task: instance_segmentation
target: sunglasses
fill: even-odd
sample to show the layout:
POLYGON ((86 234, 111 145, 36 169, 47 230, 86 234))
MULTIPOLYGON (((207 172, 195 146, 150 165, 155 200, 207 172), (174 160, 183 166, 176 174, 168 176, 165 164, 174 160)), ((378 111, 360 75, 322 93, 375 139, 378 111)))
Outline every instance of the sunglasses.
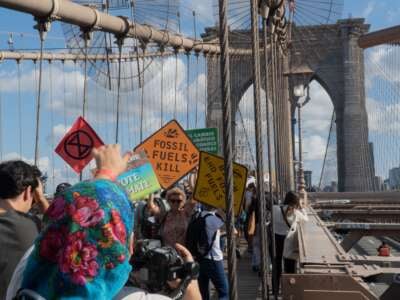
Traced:
POLYGON ((172 203, 173 204, 179 204, 183 202, 182 200, 178 199, 169 199, 168 201, 172 203))

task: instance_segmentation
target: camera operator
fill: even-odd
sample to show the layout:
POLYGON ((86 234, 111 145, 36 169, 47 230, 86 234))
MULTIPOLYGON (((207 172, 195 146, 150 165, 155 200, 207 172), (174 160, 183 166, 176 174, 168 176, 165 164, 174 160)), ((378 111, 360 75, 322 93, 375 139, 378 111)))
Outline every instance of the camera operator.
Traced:
MULTIPOLYGON (((124 287, 132 268, 129 261, 133 251, 133 235, 132 231, 134 219, 132 205, 128 199, 127 194, 114 181, 118 175, 125 171, 131 153, 121 157, 119 145, 107 145, 93 151, 97 166, 97 171, 94 180, 81 182, 69 188, 61 195, 55 199, 47 211, 44 218, 47 225, 33 246, 28 251, 18 265, 7 291, 6 300, 13 299, 23 299, 27 294, 29 299, 91 299, 160 300, 169 298, 161 295, 151 294, 138 288, 124 287)), ((197 280, 190 280, 183 299, 201 300, 197 280)), ((190 253, 182 245, 176 245, 176 250, 186 262, 194 261, 190 253)), ((172 286, 179 286, 179 280, 168 284, 172 286)))

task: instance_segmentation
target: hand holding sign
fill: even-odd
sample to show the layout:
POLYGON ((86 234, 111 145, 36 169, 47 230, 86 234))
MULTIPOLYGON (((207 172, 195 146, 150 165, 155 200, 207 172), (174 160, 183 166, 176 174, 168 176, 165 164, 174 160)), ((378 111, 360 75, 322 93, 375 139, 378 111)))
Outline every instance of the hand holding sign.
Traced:
POLYGON ((108 170, 112 172, 117 176, 122 173, 127 169, 127 164, 129 160, 132 155, 132 152, 128 152, 122 157, 121 154, 120 145, 116 144, 110 145, 105 145, 93 150, 93 155, 96 161, 97 170, 108 170))

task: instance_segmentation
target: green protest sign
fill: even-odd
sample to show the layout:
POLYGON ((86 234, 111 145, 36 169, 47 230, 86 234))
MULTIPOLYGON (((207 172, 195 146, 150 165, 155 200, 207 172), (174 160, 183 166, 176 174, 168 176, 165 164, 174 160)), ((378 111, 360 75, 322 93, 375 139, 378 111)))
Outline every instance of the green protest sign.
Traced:
POLYGON ((217 128, 200 128, 202 129, 198 129, 186 130, 186 133, 199 150, 202 151, 214 154, 218 154, 219 150, 219 147, 218 132, 217 128))

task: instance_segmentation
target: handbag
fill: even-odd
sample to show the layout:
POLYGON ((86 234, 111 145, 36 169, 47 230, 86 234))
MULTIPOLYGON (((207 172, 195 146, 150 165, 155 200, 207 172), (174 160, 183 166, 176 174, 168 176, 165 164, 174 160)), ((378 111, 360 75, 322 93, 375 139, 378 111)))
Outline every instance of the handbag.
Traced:
POLYGON ((297 225, 297 220, 296 216, 292 224, 289 223, 285 214, 282 205, 281 207, 281 211, 285 222, 289 228, 289 232, 287 234, 285 238, 284 245, 283 253, 283 257, 288 259, 292 259, 296 260, 298 258, 299 250, 298 244, 297 225))

